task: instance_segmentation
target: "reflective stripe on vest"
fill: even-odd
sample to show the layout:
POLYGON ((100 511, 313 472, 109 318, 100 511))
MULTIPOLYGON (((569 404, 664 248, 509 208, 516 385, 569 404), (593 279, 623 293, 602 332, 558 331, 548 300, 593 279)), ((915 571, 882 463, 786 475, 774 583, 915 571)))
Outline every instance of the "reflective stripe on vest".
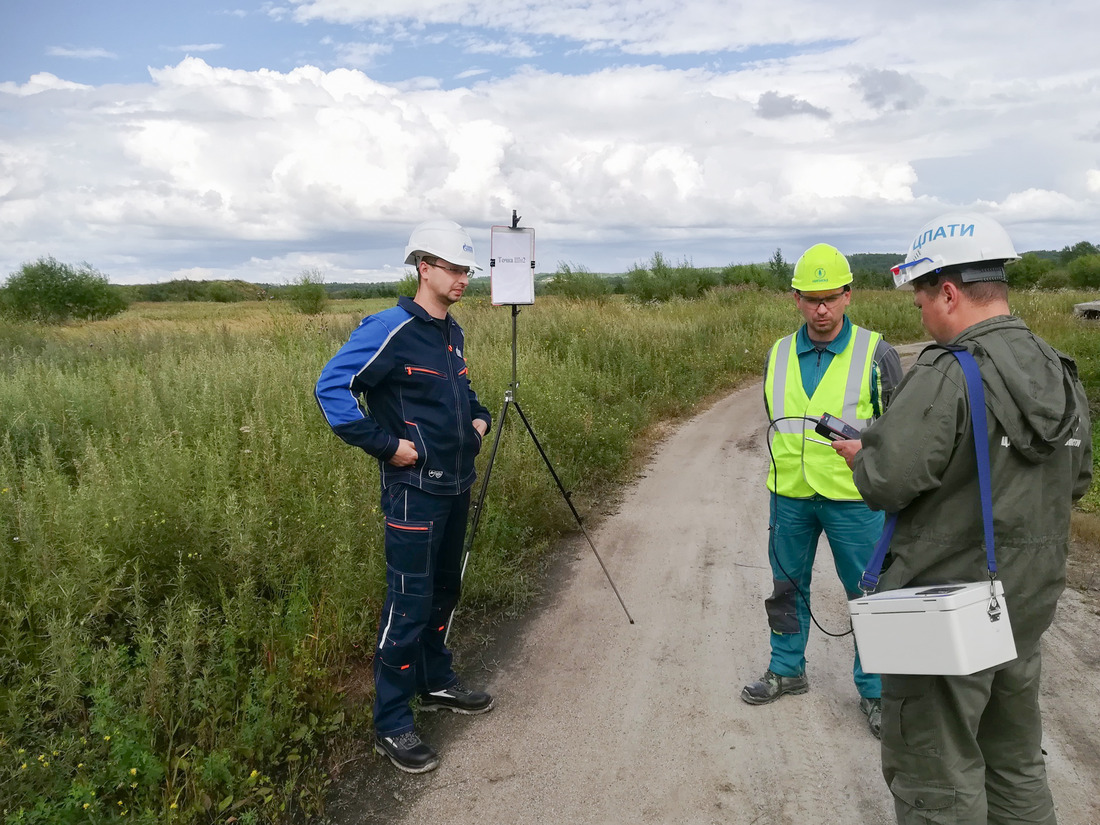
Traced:
POLYGON ((861 500, 846 462, 830 447, 807 439, 825 440, 813 430, 822 412, 829 412, 861 431, 873 418, 871 398, 871 372, 874 350, 881 336, 877 333, 852 325, 849 341, 844 350, 834 356, 812 397, 807 397, 794 344, 797 333, 776 341, 769 355, 765 398, 773 422, 772 451, 774 463, 769 469, 767 485, 770 490, 788 497, 805 498, 818 494, 833 500, 861 500))

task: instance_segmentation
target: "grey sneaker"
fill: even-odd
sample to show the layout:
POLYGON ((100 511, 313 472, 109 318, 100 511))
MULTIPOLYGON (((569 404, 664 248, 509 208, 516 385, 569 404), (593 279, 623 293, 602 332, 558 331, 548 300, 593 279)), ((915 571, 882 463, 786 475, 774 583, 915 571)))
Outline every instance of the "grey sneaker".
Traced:
POLYGON ((872 698, 862 697, 859 704, 861 712, 867 716, 869 729, 876 738, 880 738, 882 714, 881 698, 872 698))
POLYGON ((431 771, 439 765, 439 759, 437 753, 419 738, 415 732, 410 731, 393 737, 376 736, 375 745, 376 752, 389 758, 396 767, 405 772, 417 774, 431 771))
POLYGON ((458 681, 446 688, 422 694, 420 708, 425 711, 448 710, 456 713, 468 715, 476 715, 488 712, 493 709, 493 699, 490 694, 479 691, 472 691, 466 688, 458 681))
POLYGON ((745 686, 741 693, 742 700, 748 704, 757 705, 767 704, 776 700, 785 694, 799 695, 808 692, 808 680, 805 674, 791 677, 781 676, 767 669, 760 680, 745 686))

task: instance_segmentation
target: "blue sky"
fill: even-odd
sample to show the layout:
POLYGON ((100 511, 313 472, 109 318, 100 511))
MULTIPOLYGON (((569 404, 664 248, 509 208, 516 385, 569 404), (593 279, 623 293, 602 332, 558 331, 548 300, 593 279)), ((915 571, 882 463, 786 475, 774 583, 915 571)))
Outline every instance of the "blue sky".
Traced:
POLYGON ((861 0, 761 2, 718 0, 566 0, 553 4, 528 0, 293 0, 284 3, 3 1, 0 5, 0 278, 39 256, 89 263, 120 284, 186 277, 285 283, 309 268, 334 281, 399 278, 407 233, 421 220, 448 216, 468 226, 486 264, 490 228, 517 210, 534 229, 540 272, 564 262, 598 271, 622 271, 656 253, 702 266, 767 260, 777 247, 791 260, 814 242, 827 241, 847 252, 902 251, 922 224, 941 212, 972 209, 1000 219, 1022 250, 1100 240, 1100 66, 1094 56, 1100 11, 1091 0, 1056 0, 1041 9, 1015 0, 927 1, 900 14, 889 5, 861 0))

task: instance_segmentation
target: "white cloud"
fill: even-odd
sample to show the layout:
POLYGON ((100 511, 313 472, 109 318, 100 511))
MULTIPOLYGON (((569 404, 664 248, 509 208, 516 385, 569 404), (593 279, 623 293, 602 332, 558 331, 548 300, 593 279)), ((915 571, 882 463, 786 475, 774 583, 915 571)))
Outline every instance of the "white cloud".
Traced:
POLYGON ((54 46, 47 49, 47 54, 52 56, 63 57, 86 60, 89 59, 117 59, 117 55, 107 50, 100 48, 75 48, 54 46))
POLYGON ((529 43, 513 38, 506 41, 496 40, 491 40, 475 37, 466 41, 465 50, 473 54, 482 54, 513 58, 526 59, 535 57, 538 53, 529 43))
POLYGON ((202 44, 191 44, 172 47, 168 47, 171 51, 175 51, 187 53, 206 53, 220 50, 224 48, 224 44, 220 43, 206 43, 202 44))
POLYGON ((420 26, 442 24, 557 37, 622 47, 625 51, 638 54, 678 54, 742 48, 766 43, 806 43, 821 39, 843 40, 865 34, 875 22, 873 15, 860 11, 859 4, 848 2, 842 14, 836 8, 807 0, 776 4, 725 3, 709 0, 670 4, 662 0, 638 0, 596 3, 577 0, 549 4, 538 0, 504 0, 489 4, 468 0, 407 0, 399 4, 365 0, 294 0, 296 20, 321 20, 343 24, 408 21, 420 26))
POLYGON ((330 38, 325 38, 322 42, 327 45, 331 45, 335 49, 340 65, 355 68, 364 69, 374 65, 378 58, 391 52, 393 47, 387 43, 357 41, 341 42, 337 43, 330 38))
POLYGON ((1085 213, 1084 205, 1063 193, 1039 189, 1029 189, 1019 192, 1014 192, 999 203, 989 204, 995 214, 1006 222, 1011 222, 1016 218, 1028 218, 1039 216, 1048 221, 1054 219, 1070 219, 1082 217, 1085 213))
MULTIPOLYGON (((539 234, 539 262, 568 258, 602 270, 660 251, 704 264, 766 259, 775 248, 833 239, 850 251, 897 251, 931 215, 954 208, 980 208, 1054 248, 1094 236, 1100 221, 1100 182, 1095 139, 1100 101, 1100 70, 1089 57, 1100 13, 1079 0, 1060 0, 1044 15, 1014 0, 965 6, 933 0, 902 13, 871 4, 798 2, 778 7, 692 1, 673 6, 654 0, 602 4, 417 0, 395 3, 315 0, 294 4, 298 19, 355 24, 355 37, 325 40, 348 68, 245 71, 218 67, 195 57, 150 72, 149 84, 92 88, 39 72, 23 85, 0 83, 0 124, 34 124, 0 131, 0 273, 41 254, 90 263, 122 279, 203 270, 273 282, 316 267, 340 280, 385 271, 401 278, 400 255, 409 228, 426 217, 451 217, 471 227, 482 259, 488 260, 487 227, 518 211, 539 234), (614 66, 571 74, 530 66, 501 73, 491 57, 544 48, 554 36, 598 51, 616 45, 614 66), (434 39, 480 57, 442 72, 380 82, 370 68, 396 56, 401 43, 434 39), (652 56, 723 50, 703 68, 667 69, 652 56), (1029 37, 1009 38, 1024 24, 1029 37)), ((288 6, 268 6, 268 15, 288 14, 288 6)))
POLYGON ((0 94, 8 94, 18 96, 27 96, 53 90, 89 90, 93 88, 87 85, 64 80, 48 72, 43 72, 32 75, 26 84, 20 85, 9 81, 0 83, 0 94))

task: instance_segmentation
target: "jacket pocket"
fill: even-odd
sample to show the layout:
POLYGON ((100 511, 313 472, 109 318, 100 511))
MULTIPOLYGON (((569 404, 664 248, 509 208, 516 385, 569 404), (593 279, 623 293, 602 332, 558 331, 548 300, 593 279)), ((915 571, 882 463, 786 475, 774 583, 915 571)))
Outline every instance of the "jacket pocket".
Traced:
POLYGON ((406 364, 404 369, 407 375, 411 377, 420 377, 435 378, 444 380, 448 377, 444 372, 428 367, 417 365, 406 364))
POLYGON ((406 420, 405 422, 408 439, 412 441, 417 451, 418 458, 411 468, 418 469, 426 465, 428 456, 427 443, 419 425, 415 422, 406 420))

